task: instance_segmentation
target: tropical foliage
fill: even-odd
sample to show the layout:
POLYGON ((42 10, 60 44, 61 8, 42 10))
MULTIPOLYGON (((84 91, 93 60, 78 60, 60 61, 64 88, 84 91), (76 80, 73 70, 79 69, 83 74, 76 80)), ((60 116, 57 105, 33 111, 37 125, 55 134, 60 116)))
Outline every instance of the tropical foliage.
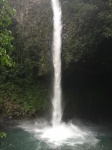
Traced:
POLYGON ((8 135, 4 132, 0 132, 0 138, 6 138, 7 136, 8 135))
POLYGON ((8 4, 7 0, 0 0, 0 66, 5 65, 12 66, 13 63, 11 57, 9 55, 13 49, 12 41, 13 41, 12 33, 8 28, 8 27, 11 23, 11 15, 15 14, 14 13, 13 9, 11 9, 11 8, 8 4))

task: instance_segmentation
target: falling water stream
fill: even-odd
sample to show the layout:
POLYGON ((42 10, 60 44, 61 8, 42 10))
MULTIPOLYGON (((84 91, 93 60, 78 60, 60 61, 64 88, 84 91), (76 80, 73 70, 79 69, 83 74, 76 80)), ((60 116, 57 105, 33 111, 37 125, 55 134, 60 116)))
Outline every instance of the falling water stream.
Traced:
POLYGON ((61 7, 59 1, 60 0, 51 0, 52 4, 53 14, 54 14, 53 21, 54 30, 53 35, 53 45, 52 49, 53 57, 54 75, 54 96, 52 100, 53 106, 52 121, 52 125, 55 126, 60 124, 61 122, 62 115, 61 98, 61 82, 60 84, 61 80, 61 40, 62 24, 61 18, 62 16, 61 7))

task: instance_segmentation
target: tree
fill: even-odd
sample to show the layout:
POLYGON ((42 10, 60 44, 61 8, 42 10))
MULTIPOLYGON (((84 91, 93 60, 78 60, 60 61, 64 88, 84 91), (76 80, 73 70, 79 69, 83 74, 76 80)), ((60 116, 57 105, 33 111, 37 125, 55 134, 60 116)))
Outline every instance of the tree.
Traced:
POLYGON ((10 7, 7 1, 8 0, 0 0, 0 66, 6 65, 8 66, 12 66, 13 64, 13 62, 10 56, 9 57, 10 52, 14 49, 13 48, 12 42, 14 38, 12 37, 12 33, 9 29, 8 31, 8 26, 11 25, 11 15, 15 14, 14 13, 14 10, 10 7))

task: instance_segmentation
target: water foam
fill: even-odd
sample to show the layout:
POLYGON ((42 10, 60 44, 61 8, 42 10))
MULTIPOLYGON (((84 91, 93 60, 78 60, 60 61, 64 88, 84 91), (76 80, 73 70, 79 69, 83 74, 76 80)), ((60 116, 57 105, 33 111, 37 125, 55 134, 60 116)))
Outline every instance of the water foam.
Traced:
POLYGON ((92 132, 86 129, 85 130, 78 127, 71 123, 71 122, 67 124, 63 123, 59 125, 53 127, 48 124, 48 122, 44 121, 37 121, 33 124, 26 122, 20 125, 19 127, 23 128, 25 131, 32 132, 34 134, 35 138, 39 139, 47 143, 48 144, 56 146, 65 145, 73 146, 85 144, 86 143, 92 146, 96 145, 98 142, 97 138, 96 140, 96 135, 92 132))

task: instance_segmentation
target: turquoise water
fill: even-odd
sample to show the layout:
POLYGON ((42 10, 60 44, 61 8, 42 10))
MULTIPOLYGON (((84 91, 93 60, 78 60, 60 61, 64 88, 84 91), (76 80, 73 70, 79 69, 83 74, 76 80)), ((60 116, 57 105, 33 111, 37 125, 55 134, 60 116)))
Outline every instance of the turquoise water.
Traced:
POLYGON ((101 127, 93 128, 92 126, 92 132, 95 132, 97 136, 98 141, 99 141, 96 145, 92 145, 88 143, 82 144, 77 144, 74 146, 69 146, 65 144, 62 145, 57 147, 52 145, 44 140, 38 139, 34 136, 34 133, 28 132, 23 130, 23 129, 15 127, 10 127, 12 128, 7 129, 8 137, 5 139, 1 139, 0 143, 0 150, 112 150, 112 130, 107 127, 101 127))

